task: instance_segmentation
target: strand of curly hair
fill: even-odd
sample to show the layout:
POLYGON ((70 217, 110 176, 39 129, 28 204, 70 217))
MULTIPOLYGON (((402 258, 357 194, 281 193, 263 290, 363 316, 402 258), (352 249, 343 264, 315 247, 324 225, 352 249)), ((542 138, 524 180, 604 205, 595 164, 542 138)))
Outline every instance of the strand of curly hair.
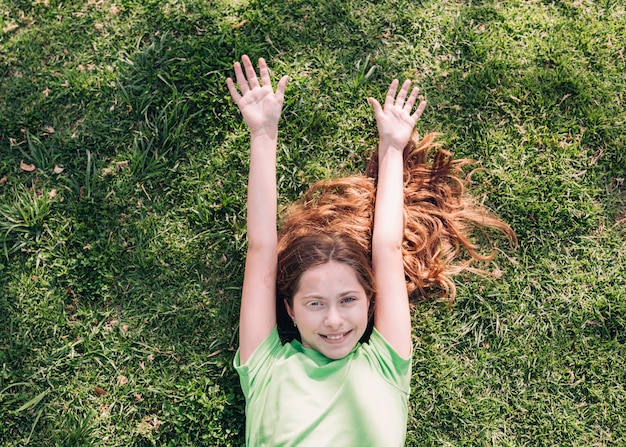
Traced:
MULTIPOLYGON (((473 171, 466 173, 466 168, 474 162, 468 159, 454 159, 449 151, 442 149, 436 141, 438 134, 429 133, 420 142, 416 133, 404 149, 404 207, 405 225, 403 247, 403 259, 408 292, 413 302, 433 296, 452 302, 456 296, 456 288, 452 278, 465 270, 485 275, 490 273, 472 265, 478 261, 487 262, 493 260, 497 252, 493 239, 489 235, 492 230, 504 234, 513 247, 518 243, 515 234, 507 224, 465 192, 473 171)), ((371 253, 371 239, 378 167, 377 154, 369 162, 366 174, 319 182, 313 185, 301 199, 290 206, 282 220, 279 235, 279 253, 299 237, 312 234, 337 232, 351 236, 367 253, 371 253)))

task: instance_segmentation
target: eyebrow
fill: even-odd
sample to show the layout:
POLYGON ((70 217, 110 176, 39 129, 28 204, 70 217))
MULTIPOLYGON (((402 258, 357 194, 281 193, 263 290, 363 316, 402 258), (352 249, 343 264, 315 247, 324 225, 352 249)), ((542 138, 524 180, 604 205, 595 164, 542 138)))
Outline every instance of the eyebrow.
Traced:
MULTIPOLYGON (((304 295, 299 298, 300 299, 316 299, 325 300, 329 298, 323 296, 314 294, 309 294, 311 295, 304 295)), ((347 296, 355 295, 359 295, 359 291, 355 290, 348 290, 350 291, 345 291, 338 295, 339 299, 347 296)))

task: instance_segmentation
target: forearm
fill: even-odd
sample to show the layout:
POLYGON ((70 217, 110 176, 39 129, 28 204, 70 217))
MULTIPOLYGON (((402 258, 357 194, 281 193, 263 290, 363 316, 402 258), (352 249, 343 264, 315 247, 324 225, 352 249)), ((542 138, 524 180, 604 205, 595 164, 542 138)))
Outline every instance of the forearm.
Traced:
POLYGON ((277 141, 276 132, 270 133, 264 132, 251 135, 250 170, 248 184, 247 215, 247 229, 249 250, 256 250, 263 247, 270 250, 275 250, 277 238, 276 229, 277 198, 276 177, 276 155, 277 141))
POLYGON ((374 261, 379 250, 391 251, 397 251, 400 257, 404 229, 403 200, 403 166, 402 149, 393 148, 381 141, 379 149, 379 165, 373 234, 373 249, 374 261))

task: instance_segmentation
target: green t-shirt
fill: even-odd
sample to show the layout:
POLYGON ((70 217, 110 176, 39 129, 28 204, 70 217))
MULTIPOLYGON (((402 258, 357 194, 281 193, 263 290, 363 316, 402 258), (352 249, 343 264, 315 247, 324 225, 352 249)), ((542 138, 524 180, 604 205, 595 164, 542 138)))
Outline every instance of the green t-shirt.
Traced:
POLYGON ((297 339, 282 346, 276 328, 256 350, 245 365, 240 365, 239 350, 234 360, 246 401, 246 447, 308 446, 315 447, 400 447, 404 445, 408 412, 407 404, 410 388, 411 359, 402 359, 374 328, 369 343, 359 344, 346 357, 336 360, 329 359, 317 351, 303 347, 297 339))

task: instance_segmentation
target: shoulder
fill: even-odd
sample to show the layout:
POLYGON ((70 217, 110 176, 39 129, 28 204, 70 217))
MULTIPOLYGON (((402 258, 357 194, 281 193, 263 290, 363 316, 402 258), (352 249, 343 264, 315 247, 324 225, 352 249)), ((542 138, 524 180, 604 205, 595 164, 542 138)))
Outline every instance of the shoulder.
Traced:
POLYGON ((404 358, 400 356, 384 337, 374 328, 368 342, 361 345, 360 349, 365 357, 366 357, 379 368, 383 376, 389 381, 396 384, 403 389, 408 389, 410 382, 410 378, 412 361, 412 357, 404 358))
POLYGON ((241 364, 241 352, 238 348, 233 361, 233 365, 238 374, 243 378, 256 374, 261 369, 265 368, 276 359, 282 347, 276 326, 257 348, 247 360, 245 363, 241 364))

